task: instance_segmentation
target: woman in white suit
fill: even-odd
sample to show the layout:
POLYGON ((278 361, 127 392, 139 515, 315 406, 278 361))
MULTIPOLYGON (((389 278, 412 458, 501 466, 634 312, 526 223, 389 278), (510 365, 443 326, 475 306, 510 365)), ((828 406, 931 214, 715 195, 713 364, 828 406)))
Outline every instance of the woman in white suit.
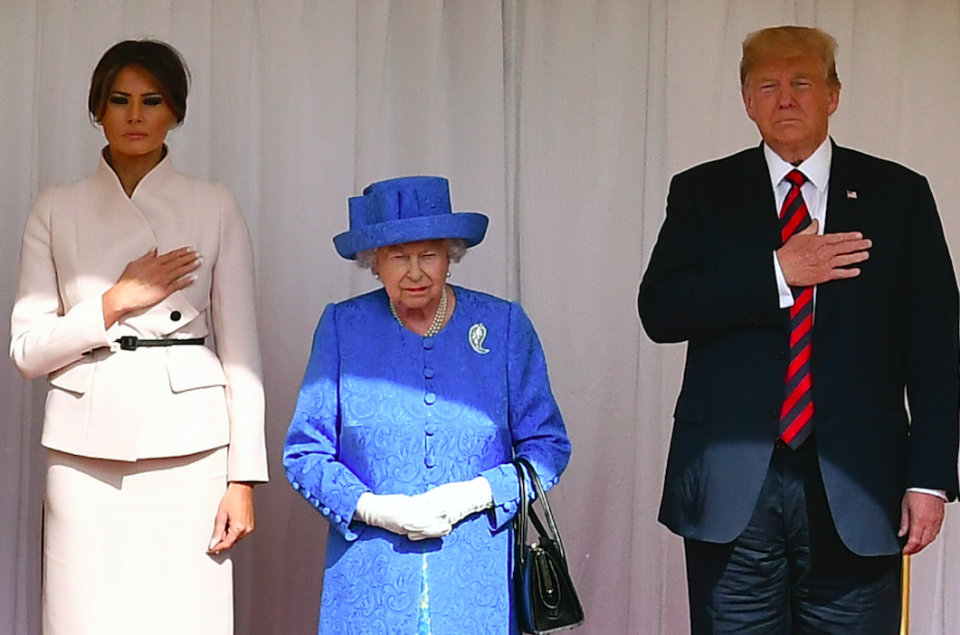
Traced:
POLYGON ((49 384, 41 443, 49 449, 45 506, 43 619, 45 635, 228 634, 232 632, 232 569, 227 550, 254 527, 252 485, 267 479, 263 426, 263 398, 254 309, 252 252, 247 228, 233 196, 222 186, 189 179, 173 170, 165 142, 167 132, 184 120, 189 75, 177 51, 157 41, 124 41, 107 50, 92 75, 88 106, 92 118, 102 126, 107 142, 93 177, 42 192, 29 215, 22 242, 19 289, 12 316, 11 358, 27 378, 46 376, 49 384))

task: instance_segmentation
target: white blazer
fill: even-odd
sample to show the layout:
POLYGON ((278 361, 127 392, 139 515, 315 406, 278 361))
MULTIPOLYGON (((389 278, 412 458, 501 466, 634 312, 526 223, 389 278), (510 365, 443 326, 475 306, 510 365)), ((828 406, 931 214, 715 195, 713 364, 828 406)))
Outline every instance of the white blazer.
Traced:
POLYGON ((22 242, 19 286, 11 322, 11 358, 28 379, 46 375, 49 382, 42 439, 43 446, 75 455, 129 461, 143 458, 181 456, 228 445, 228 479, 235 481, 267 481, 263 420, 264 404, 254 305, 254 274, 250 236, 236 200, 225 187, 188 178, 174 171, 168 154, 139 184, 129 199, 112 169, 103 158, 94 177, 42 192, 28 217, 22 242), (127 264, 155 247, 162 253, 184 246, 194 247, 204 258, 195 283, 148 310, 126 316, 105 330, 101 296, 118 280, 127 264), (208 337, 207 344, 122 350, 114 341, 126 334, 148 339, 208 337))

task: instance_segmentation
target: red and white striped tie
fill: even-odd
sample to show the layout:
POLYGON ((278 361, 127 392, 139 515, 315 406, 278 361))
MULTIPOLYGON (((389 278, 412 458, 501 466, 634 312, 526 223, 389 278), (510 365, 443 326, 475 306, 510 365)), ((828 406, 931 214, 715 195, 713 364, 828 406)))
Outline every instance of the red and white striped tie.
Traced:
MULTIPOLYGON (((813 287, 791 287, 794 303, 790 308, 789 362, 785 380, 785 393, 780 415, 779 438, 793 448, 797 448, 811 434, 814 409, 811 391, 811 362, 813 315, 813 287)), ((786 242, 791 236, 810 225, 811 219, 800 189, 807 179, 799 170, 793 170, 784 178, 792 184, 780 212, 782 241, 786 242)))

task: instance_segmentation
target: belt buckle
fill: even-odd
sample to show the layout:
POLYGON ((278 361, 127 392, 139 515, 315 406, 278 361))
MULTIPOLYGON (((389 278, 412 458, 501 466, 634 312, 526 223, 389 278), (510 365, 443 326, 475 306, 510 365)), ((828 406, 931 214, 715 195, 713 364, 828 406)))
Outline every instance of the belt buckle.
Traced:
POLYGON ((121 336, 117 341, 120 345, 121 350, 125 350, 132 351, 138 349, 138 337, 134 336, 121 336))

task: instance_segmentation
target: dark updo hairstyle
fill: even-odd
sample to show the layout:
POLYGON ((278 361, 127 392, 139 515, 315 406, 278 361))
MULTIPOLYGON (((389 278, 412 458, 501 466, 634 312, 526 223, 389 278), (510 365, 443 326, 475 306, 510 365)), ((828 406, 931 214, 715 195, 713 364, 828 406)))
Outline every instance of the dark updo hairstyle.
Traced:
POLYGON ((186 102, 190 76, 186 64, 178 51, 168 44, 155 40, 125 40, 116 44, 106 51, 98 63, 92 74, 88 100, 88 110, 93 121, 99 122, 106 108, 107 102, 117 76, 127 66, 136 66, 150 74, 157 84, 161 94, 179 124, 183 122, 186 112, 186 102))

